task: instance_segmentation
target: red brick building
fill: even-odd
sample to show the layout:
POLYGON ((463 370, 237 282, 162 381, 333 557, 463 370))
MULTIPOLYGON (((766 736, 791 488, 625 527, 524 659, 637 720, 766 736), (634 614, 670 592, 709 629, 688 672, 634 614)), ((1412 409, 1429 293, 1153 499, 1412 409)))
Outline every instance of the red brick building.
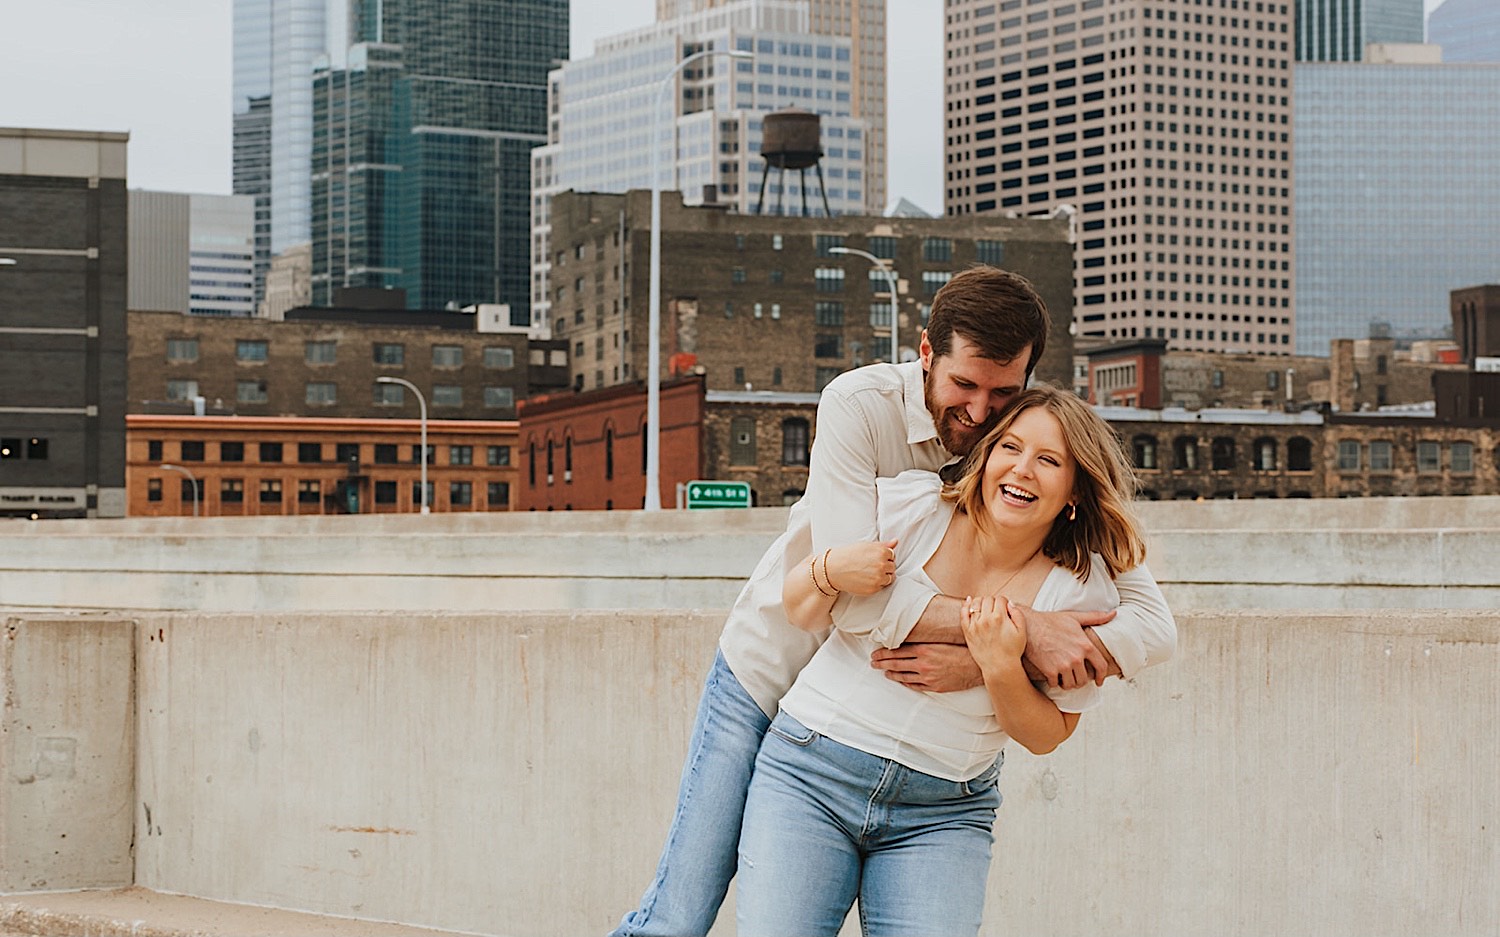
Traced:
MULTIPOLYGON (((643 384, 627 384, 589 392, 530 399, 519 405, 516 510, 593 510, 640 509, 644 502, 647 393, 643 384)), ((661 419, 660 496, 663 506, 675 505, 677 484, 703 477, 705 389, 701 375, 663 383, 660 396, 661 419)))
MULTIPOLYGON (((420 420, 153 415, 127 415, 127 513, 131 516, 193 515, 195 491, 201 516, 414 512, 420 507, 420 420)), ((516 421, 430 420, 427 427, 429 504, 433 513, 511 510, 517 477, 514 462, 516 421)))

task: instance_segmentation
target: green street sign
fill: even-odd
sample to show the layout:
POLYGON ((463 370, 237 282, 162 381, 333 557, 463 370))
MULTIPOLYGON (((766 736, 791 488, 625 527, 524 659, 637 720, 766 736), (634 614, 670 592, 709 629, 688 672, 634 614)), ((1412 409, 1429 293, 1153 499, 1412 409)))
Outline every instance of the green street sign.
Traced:
POLYGON ((690 509, 748 508, 751 504, 751 489, 749 483, 725 481, 694 480, 686 484, 687 493, 686 506, 690 509))

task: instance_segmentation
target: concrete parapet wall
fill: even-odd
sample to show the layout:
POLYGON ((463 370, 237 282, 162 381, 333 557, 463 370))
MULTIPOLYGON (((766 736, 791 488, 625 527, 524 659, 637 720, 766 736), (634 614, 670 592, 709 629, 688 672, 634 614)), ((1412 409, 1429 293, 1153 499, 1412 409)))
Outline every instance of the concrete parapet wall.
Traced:
MULTIPOLYGON (((166 892, 497 935, 604 933, 636 899, 654 870, 701 681, 722 619, 719 612, 549 612, 486 614, 140 614, 129 622, 12 618, 32 649, 7 656, 6 687, 25 688, 37 673, 70 675, 51 706, 81 724, 129 709, 117 696, 87 688, 120 685, 132 657, 116 646, 125 628, 134 633, 137 776, 133 802, 136 884, 166 892)), ((1070 742, 1046 759, 1008 752, 985 933, 1311 933, 1327 935, 1493 934, 1499 921, 1500 750, 1488 728, 1500 706, 1500 614, 1493 611, 1183 613, 1179 658, 1111 691, 1070 742)), ((70 825, 77 798, 40 803, 26 826, 0 827, 5 856, 70 825)), ((25 759, 7 739, 0 768, 11 804, 25 759)))
MULTIPOLYGON (((785 508, 747 511, 530 513, 506 515, 387 515, 350 517, 173 519, 6 524, 0 530, 0 604, 33 608, 82 607, 108 610, 327 611, 378 609, 424 612, 453 610, 728 607, 760 555, 785 525, 785 508)), ((1500 584, 1484 558, 1500 533, 1500 497, 1318 500, 1141 504, 1141 512, 1152 535, 1149 565, 1177 608, 1362 608, 1500 607, 1500 584)))

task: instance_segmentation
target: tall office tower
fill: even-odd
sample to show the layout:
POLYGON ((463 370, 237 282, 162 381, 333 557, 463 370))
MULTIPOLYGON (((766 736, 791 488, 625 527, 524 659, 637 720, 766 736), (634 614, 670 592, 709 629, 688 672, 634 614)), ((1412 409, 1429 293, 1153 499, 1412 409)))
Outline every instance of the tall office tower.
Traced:
POLYGON ((1421 43, 1423 39, 1423 0, 1296 0, 1296 61, 1363 61, 1366 46, 1373 43, 1421 43))
POLYGON ((315 76, 313 169, 312 284, 315 305, 329 305, 336 287, 404 287, 409 308, 456 308, 478 303, 509 303, 515 323, 528 323, 530 149, 546 140, 546 73, 567 56, 568 0, 472 0, 461 5, 434 0, 354 0, 351 6, 348 66, 340 69, 320 69, 315 76))
POLYGON ((257 304, 263 299, 265 278, 270 265, 271 187, 271 105, 270 96, 271 28, 271 0, 234 0, 233 16, 232 193, 255 198, 255 232, 254 297, 257 304))
POLYGON ((1428 42, 1443 47, 1443 61, 1451 63, 1500 62, 1500 5, 1493 0, 1446 0, 1428 16, 1428 42))
POLYGON ((652 186, 650 144, 656 98, 661 82, 684 57, 709 47, 751 52, 753 61, 711 56, 686 71, 678 82, 671 113, 663 106, 660 164, 662 189, 682 191, 688 205, 711 200, 748 213, 760 205, 764 164, 760 154, 763 115, 771 111, 797 107, 820 114, 823 184, 820 191, 814 174, 766 178, 763 211, 799 212, 804 198, 810 210, 822 214, 825 191, 832 214, 868 214, 866 146, 872 123, 854 113, 853 40, 843 36, 813 36, 807 0, 739 0, 601 40, 589 58, 568 62, 549 76, 548 144, 532 153, 532 327, 549 330, 551 306, 572 284, 550 282, 555 252, 550 243, 549 197, 563 190, 619 193, 652 186))
POLYGON ((0 502, 0 517, 117 517, 125 515, 126 288, 127 206, 126 179, 127 134, 0 128, 0 335, 0 502))
POLYGON ((1291 6, 1262 0, 1138 0, 1023 3, 1019 0, 954 0, 946 7, 946 215, 991 212, 1072 213, 1076 227, 1075 326, 1078 337, 1099 339, 1166 338, 1174 349, 1289 354, 1293 333, 1291 6))
MULTIPOLYGON (((848 37, 852 39, 850 64, 854 78, 850 101, 850 113, 866 120, 869 131, 864 149, 865 213, 875 215, 884 213, 887 196, 887 52, 885 0, 805 0, 809 8, 811 35, 848 37)), ((696 12, 728 6, 735 0, 657 0, 657 21, 672 21, 696 12)))
POLYGON ((1450 325, 1449 292, 1498 280, 1500 271, 1493 233, 1500 209, 1500 125, 1495 112, 1500 98, 1500 64, 1398 63, 1298 63, 1295 78, 1296 269, 1297 354, 1327 355, 1331 339, 1387 335, 1399 338, 1442 336, 1450 325))
POLYGON ((129 192, 129 230, 128 303, 131 310, 172 311, 195 315, 223 317, 248 317, 255 314, 254 262, 257 204, 253 196, 192 194, 133 190, 129 192))

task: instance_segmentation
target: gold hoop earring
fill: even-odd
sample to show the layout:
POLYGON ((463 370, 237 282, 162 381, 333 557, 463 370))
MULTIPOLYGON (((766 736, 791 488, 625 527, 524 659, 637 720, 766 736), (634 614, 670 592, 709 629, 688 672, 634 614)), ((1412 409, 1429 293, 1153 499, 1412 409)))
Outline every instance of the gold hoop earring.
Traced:
POLYGON ((1068 520, 1071 522, 1076 520, 1076 505, 1071 503, 1068 506, 1068 520))

